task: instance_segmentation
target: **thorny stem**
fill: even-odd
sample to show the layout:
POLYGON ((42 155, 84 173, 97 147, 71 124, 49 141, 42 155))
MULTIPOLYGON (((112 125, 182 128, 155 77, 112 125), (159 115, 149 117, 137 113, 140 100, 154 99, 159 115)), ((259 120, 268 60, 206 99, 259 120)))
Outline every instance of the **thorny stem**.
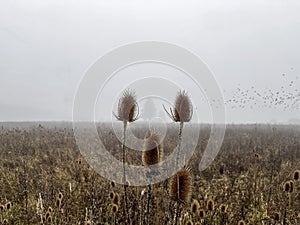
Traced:
POLYGON ((123 126, 124 124, 123 131, 123 136, 122 151, 122 155, 123 173, 123 179, 124 185, 123 183, 124 193, 124 198, 125 206, 124 208, 127 220, 127 223, 130 224, 130 219, 128 209, 127 193, 127 189, 126 172, 125 164, 126 154, 125 143, 126 139, 126 135, 127 121, 124 121, 123 126))
POLYGON ((150 212, 150 207, 151 193, 152 189, 151 182, 148 186, 148 190, 147 205, 146 215, 147 219, 146 220, 148 224, 150 224, 149 221, 150 214, 149 216, 150 212))
POLYGON ((178 145, 178 149, 176 157, 176 170, 180 169, 178 168, 179 166, 179 160, 181 147, 182 135, 183 127, 184 123, 182 122, 180 122, 179 132, 178 137, 179 138, 178 143, 179 141, 178 145))

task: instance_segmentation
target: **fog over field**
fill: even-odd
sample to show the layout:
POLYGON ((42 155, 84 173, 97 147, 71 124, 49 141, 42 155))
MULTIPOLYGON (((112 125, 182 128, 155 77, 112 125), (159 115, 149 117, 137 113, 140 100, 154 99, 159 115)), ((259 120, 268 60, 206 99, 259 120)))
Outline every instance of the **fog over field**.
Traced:
MULTIPOLYGON (((52 0, 6 1, 2 0, 0 6, 0 121, 71 121, 73 101, 78 86, 87 69, 98 59, 113 48, 133 42, 147 40, 154 40, 172 43, 183 47, 195 53, 206 63, 213 73, 223 95, 226 109, 226 123, 299 123, 300 85, 300 14, 300 3, 296 0, 239 1, 235 0, 221 1, 177 1, 140 1, 136 0, 126 1, 115 0, 111 1, 58 1, 52 0)), ((196 110, 201 114, 200 122, 212 122, 208 105, 203 96, 195 95, 194 88, 181 73, 169 68, 156 65, 135 65, 117 73, 115 81, 104 92, 105 99, 101 104, 95 103, 97 121, 111 121, 111 107, 120 91, 132 82, 144 77, 161 76, 177 85, 177 89, 186 89, 198 105, 196 110)), ((174 101, 176 92, 165 87, 170 102, 174 101)), ((161 116, 161 103, 156 103, 156 116, 161 116)), ((150 88, 147 84, 140 83, 145 89, 150 88)), ((141 110, 145 104, 141 102, 141 110)))

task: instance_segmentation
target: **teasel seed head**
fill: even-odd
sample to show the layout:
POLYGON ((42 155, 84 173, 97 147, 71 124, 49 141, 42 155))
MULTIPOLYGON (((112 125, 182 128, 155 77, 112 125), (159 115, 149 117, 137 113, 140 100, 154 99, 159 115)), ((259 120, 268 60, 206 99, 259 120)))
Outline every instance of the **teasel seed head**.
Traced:
POLYGON ((227 207, 225 204, 221 204, 220 207, 220 212, 222 213, 226 213, 227 207))
POLYGON ((245 225, 245 222, 242 220, 241 219, 238 223, 238 225, 245 225))
POLYGON ((169 185, 169 194, 171 198, 179 202, 183 203, 187 203, 190 201, 191 197, 193 181, 193 179, 189 169, 185 168, 184 168, 180 170, 171 178, 169 185))
POLYGON ((116 214, 118 211, 118 205, 114 204, 113 203, 111 210, 113 214, 116 214))
POLYGON ((289 192, 290 190, 290 182, 288 181, 286 181, 283 186, 283 190, 286 192, 289 192))
POLYGON ((63 195, 60 191, 57 196, 58 199, 62 200, 63 196, 63 195))
POLYGON ((137 118, 139 113, 138 110, 138 106, 136 100, 136 98, 133 92, 129 90, 126 90, 123 92, 123 96, 119 99, 118 108, 118 115, 116 115, 114 114, 117 119, 124 122, 133 122, 138 119, 137 118))
POLYGON ((7 202, 6 205, 6 209, 9 210, 11 209, 12 205, 12 203, 11 202, 7 202))
POLYGON ((202 209, 199 210, 199 215, 200 219, 203 219, 205 216, 205 211, 202 209))
POLYGON ((163 143, 161 143, 161 139, 160 139, 159 135, 154 132, 151 132, 149 136, 145 139, 144 150, 142 153, 142 161, 145 166, 148 166, 156 164, 160 162, 162 158, 163 152, 163 143))
POLYGON ((52 207, 49 206, 48 208, 48 212, 50 212, 50 214, 53 210, 52 207))
POLYGON ((119 205, 120 197, 118 193, 115 193, 115 195, 112 202, 113 202, 113 204, 119 205))
POLYGON ((193 221, 189 219, 189 220, 186 221, 185 225, 193 225, 193 221))
POLYGON ((214 201, 211 199, 209 199, 207 203, 207 208, 209 211, 213 211, 214 209, 214 201))
POLYGON ((297 181, 299 180, 300 172, 299 170, 295 170, 293 176, 294 180, 297 181))
POLYGON ((115 182, 113 181, 111 181, 111 187, 114 188, 115 186, 115 182))
POLYGON ((109 194, 110 199, 113 199, 115 195, 115 194, 112 190, 109 194))
POLYGON ((200 204, 199 204, 198 200, 194 199, 191 205, 191 211, 193 214, 197 214, 200 208, 200 204))
POLYGON ((176 98, 174 106, 174 110, 170 109, 170 113, 164 108, 167 113, 171 119, 176 122, 188 122, 191 120, 193 113, 193 108, 189 97, 188 96, 186 91, 184 89, 183 91, 179 91, 176 98))

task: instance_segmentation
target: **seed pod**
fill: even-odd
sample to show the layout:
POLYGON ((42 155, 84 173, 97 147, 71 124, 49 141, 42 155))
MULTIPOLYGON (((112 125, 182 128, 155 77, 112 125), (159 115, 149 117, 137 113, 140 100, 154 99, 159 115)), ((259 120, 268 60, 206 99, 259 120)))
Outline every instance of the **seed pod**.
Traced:
POLYGON ((199 216, 202 220, 205 216, 205 211, 202 209, 200 209, 199 212, 199 216))
POLYGON ((299 180, 300 172, 299 170, 295 170, 293 176, 294 180, 297 181, 299 180))
POLYGON ((245 222, 242 220, 241 219, 238 223, 238 225, 245 225, 245 222))
POLYGON ((138 115, 138 110, 137 105, 136 98, 134 95, 134 93, 129 90, 125 90, 122 97, 120 98, 118 106, 118 114, 117 116, 115 115, 118 120, 125 122, 132 122, 136 120, 138 115))
POLYGON ((191 211, 194 215, 195 214, 199 211, 200 207, 200 205, 198 201, 199 200, 194 199, 191 205, 191 211))
POLYGON ((213 211, 214 209, 214 201, 211 199, 209 199, 207 203, 207 208, 209 211, 213 211))
POLYGON ((220 211, 221 213, 225 213, 227 208, 228 207, 224 204, 221 204, 220 207, 220 211))
POLYGON ((144 150, 142 153, 142 158, 143 164, 147 166, 156 164, 160 162, 162 157, 163 151, 163 143, 161 143, 161 140, 158 134, 151 132, 151 134, 147 137, 145 141, 144 150))
POLYGON ((192 114, 192 105, 190 100, 188 96, 186 91, 180 91, 177 96, 175 102, 174 113, 173 117, 175 122, 188 122, 191 120, 192 114))
POLYGON ((113 214, 116 214, 118 211, 118 205, 114 204, 113 203, 111 210, 113 214))
POLYGON ((193 181, 192 176, 189 169, 183 168, 174 175, 171 179, 169 185, 169 194, 171 198, 182 203, 186 203, 190 201, 192 189, 192 185, 193 181))

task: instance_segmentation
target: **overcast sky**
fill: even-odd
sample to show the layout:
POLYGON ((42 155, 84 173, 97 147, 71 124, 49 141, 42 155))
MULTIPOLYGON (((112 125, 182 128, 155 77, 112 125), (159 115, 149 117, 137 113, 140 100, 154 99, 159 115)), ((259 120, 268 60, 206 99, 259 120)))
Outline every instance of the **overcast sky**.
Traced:
MULTIPOLYGON (((228 122, 286 122, 292 119, 300 119, 300 2, 296 0, 258 0, 196 1, 154 0, 150 1, 138 0, 102 0, 88 1, 42 0, 12 1, 0 0, 0 121, 31 120, 71 120, 74 95, 81 79, 88 68, 100 57, 113 48, 133 42, 147 40, 163 41, 179 45, 197 54, 211 69, 224 95, 228 122)), ((113 85, 110 91, 112 99, 120 89, 113 85)), ((167 70, 163 72, 171 82, 174 77, 167 70)), ((147 68, 148 75, 157 73, 157 69, 147 68)), ((102 114, 96 118, 107 119, 110 112, 102 114)), ((141 68, 134 68, 131 73, 141 71, 141 68)), ((205 117, 202 121, 210 121, 205 117)))

